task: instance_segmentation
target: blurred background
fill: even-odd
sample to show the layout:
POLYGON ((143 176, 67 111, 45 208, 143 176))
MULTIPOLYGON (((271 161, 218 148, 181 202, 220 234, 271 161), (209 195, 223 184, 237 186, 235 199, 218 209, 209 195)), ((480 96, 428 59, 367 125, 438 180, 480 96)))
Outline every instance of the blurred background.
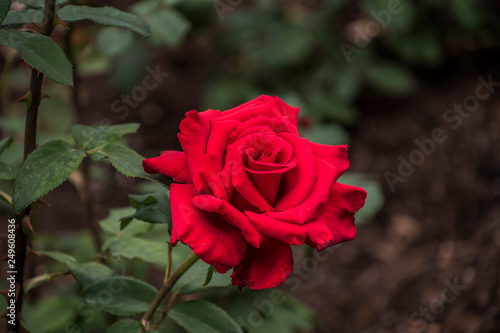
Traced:
MULTIPOLYGON (((295 255, 296 270, 282 288, 297 300, 288 311, 276 311, 267 317, 265 309, 259 309, 263 323, 254 329, 247 316, 251 309, 227 308, 230 314, 245 321, 241 324, 251 332, 500 332, 500 2, 491 0, 359 0, 275 1, 253 0, 90 0, 77 2, 91 6, 109 5, 140 15, 151 26, 152 36, 146 39, 129 30, 97 26, 85 21, 73 24, 70 38, 66 27, 58 25, 52 36, 64 49, 71 37, 76 74, 75 89, 46 81, 39 123, 39 144, 55 138, 69 137, 69 127, 76 122, 87 125, 140 122, 139 134, 128 137, 128 145, 145 157, 157 156, 161 150, 181 149, 176 137, 180 120, 188 110, 228 109, 263 94, 276 95, 292 106, 300 106, 300 133, 312 141, 328 144, 349 144, 350 172, 339 181, 361 186, 368 191, 367 204, 358 215, 358 238, 317 256, 299 250, 295 255)), ((73 180, 45 197, 52 207, 37 206, 36 244, 40 248, 55 247, 65 252, 92 251, 92 241, 86 226, 86 208, 79 200, 73 180)), ((21 164, 25 105, 19 101, 29 88, 30 68, 9 48, 0 49, 1 82, 0 138, 14 135, 16 143, 1 156, 11 164, 21 164)), ((128 205, 127 194, 138 190, 136 181, 114 173, 110 167, 102 166, 91 169, 93 200, 96 216, 102 220, 112 208, 128 205)), ((66 306, 57 301, 66 290, 52 286, 38 291, 46 300, 41 306, 28 309, 32 320, 39 320, 41 332, 60 332, 74 311, 49 328, 41 328, 50 309, 60 311, 66 306)), ((150 281, 162 281, 161 270, 141 273, 150 281)), ((30 268, 33 276, 48 268, 43 262, 30 268)), ((13 215, 5 206, 0 206, 2 222, 13 215)), ((0 190, 8 191, 7 182, 0 182, 0 190)), ((35 8, 37 1, 21 1, 35 8)), ((138 263, 136 270, 146 269, 138 263)))

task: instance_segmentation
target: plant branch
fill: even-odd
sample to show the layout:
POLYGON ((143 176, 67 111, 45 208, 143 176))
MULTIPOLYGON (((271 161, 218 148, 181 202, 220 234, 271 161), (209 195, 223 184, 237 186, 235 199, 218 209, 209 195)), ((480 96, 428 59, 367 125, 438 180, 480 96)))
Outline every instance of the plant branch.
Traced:
POLYGON ((170 277, 166 278, 163 284, 155 298, 142 318, 141 322, 146 331, 149 329, 149 323, 154 313, 159 305, 166 295, 172 288, 179 278, 200 258, 197 255, 193 253, 183 262, 180 265, 172 274, 170 277))
MULTIPOLYGON (((21 331, 21 315, 24 292, 24 283, 25 267, 27 247, 27 234, 23 227, 24 218, 30 214, 31 207, 29 206, 16 215, 16 233, 15 237, 16 243, 16 260, 15 264, 16 276, 15 276, 17 291, 16 314, 13 331, 17 333, 21 331)), ((28 155, 36 149, 37 120, 39 107, 42 97, 41 89, 44 75, 33 68, 31 74, 30 88, 31 98, 31 102, 26 113, 24 141, 24 161, 28 155)), ((53 29, 53 25, 55 14, 55 0, 45 0, 44 9, 44 14, 40 31, 42 35, 50 36, 53 29)))

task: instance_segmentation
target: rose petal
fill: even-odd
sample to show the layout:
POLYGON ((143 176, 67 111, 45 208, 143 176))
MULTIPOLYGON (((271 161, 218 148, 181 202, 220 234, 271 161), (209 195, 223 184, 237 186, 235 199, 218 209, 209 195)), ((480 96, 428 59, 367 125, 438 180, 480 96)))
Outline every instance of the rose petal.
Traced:
POLYGON ((172 218, 172 231, 171 242, 174 247, 178 240, 189 246, 201 259, 207 263, 234 267, 242 261, 246 251, 247 243, 242 235, 240 230, 228 224, 220 214, 216 213, 211 213, 197 209, 193 204, 193 198, 198 194, 193 185, 176 184, 172 184, 170 191, 172 218))
POLYGON ((349 168, 348 153, 348 145, 334 145, 334 146, 315 143, 310 142, 310 144, 313 154, 317 157, 324 160, 332 165, 337 168, 338 172, 337 179, 349 168))
POLYGON ((328 246, 351 240, 356 236, 356 229, 354 223, 355 220, 354 213, 360 209, 364 204, 366 197, 366 191, 358 187, 335 183, 330 194, 325 210, 321 216, 312 224, 320 223, 325 225, 329 230, 332 236, 331 240, 324 235, 328 234, 323 230, 323 234, 314 233, 309 233, 310 239, 309 245, 321 250, 328 246))
POLYGON ((280 221, 266 215, 252 212, 250 211, 245 211, 245 214, 250 220, 258 231, 263 234, 272 238, 279 240, 284 243, 291 245, 302 245, 306 239, 307 235, 307 230, 304 226, 308 224, 302 225, 280 221))
POLYGON ((185 153, 176 151, 163 151, 160 156, 143 160, 143 167, 146 172, 152 174, 157 173, 157 172, 169 177, 173 178, 174 181, 188 184, 192 182, 188 167, 186 162, 185 153))
POLYGON ((193 110, 186 113, 186 118, 181 121, 180 128, 180 133, 178 133, 178 137, 185 155, 193 183, 198 191, 203 191, 206 184, 199 172, 203 156, 206 152, 209 138, 211 130, 210 119, 215 118, 220 116, 220 111, 216 110, 210 110, 200 113, 195 110, 193 110))
POLYGON ((289 119, 290 123, 296 127, 297 127, 297 121, 299 109, 298 107, 292 107, 287 104, 281 100, 281 99, 276 96, 274 96, 276 104, 277 104, 278 108, 281 112, 281 114, 289 119))
POLYGON ((318 179, 314 185, 309 195, 302 203, 285 210, 277 212, 267 212, 266 215, 281 221, 299 224, 307 223, 313 220, 323 213, 324 208, 328 200, 332 187, 335 182, 337 172, 335 167, 324 161, 317 158, 315 158, 315 167, 318 179))
POLYGON ((293 270, 293 256, 290 246, 281 242, 268 238, 266 238, 258 249, 248 246, 247 254, 241 264, 235 267, 231 276, 233 285, 237 285, 241 288, 247 285, 252 289, 257 290, 276 287, 280 285, 286 280, 293 270))
POLYGON ((286 133, 281 133, 277 135, 282 138, 292 146, 293 150, 293 156, 297 162, 297 166, 284 174, 282 177, 278 198, 275 208, 276 211, 280 211, 297 205, 306 199, 317 180, 317 176, 315 170, 314 156, 309 145, 309 141, 292 134, 286 133))
POLYGON ((263 238, 263 237, 255 228, 246 215, 245 215, 226 201, 220 199, 210 195, 200 195, 193 198, 193 204, 199 209, 211 212, 216 212, 225 217, 226 221, 240 229, 247 242, 258 249, 263 238))

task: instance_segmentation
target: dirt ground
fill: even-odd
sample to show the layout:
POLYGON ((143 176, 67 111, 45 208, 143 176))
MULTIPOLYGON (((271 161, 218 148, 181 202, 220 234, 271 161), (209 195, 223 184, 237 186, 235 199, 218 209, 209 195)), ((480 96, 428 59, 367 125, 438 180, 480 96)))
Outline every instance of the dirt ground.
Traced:
MULTIPOLYGON (((351 128, 352 142, 349 147, 351 170, 375 174, 380 178, 385 194, 385 205, 372 221, 360 227, 355 240, 337 247, 326 259, 312 264, 296 257, 297 266, 303 265, 308 271, 298 284, 284 287, 317 312, 320 323, 319 332, 451 332, 500 332, 500 86, 470 114, 448 122, 443 118, 455 103, 461 104, 469 96, 473 96, 479 83, 478 74, 500 82, 500 65, 492 60, 500 54, 470 54, 451 63, 438 71, 419 71, 419 93, 407 98, 395 100, 365 88, 357 104, 363 115, 355 128, 351 128), (387 171, 398 174, 399 156, 407 160, 423 156, 423 162, 391 190, 384 176, 387 171), (435 150, 429 155, 414 153, 418 147, 414 141, 432 138, 432 132, 438 128, 442 128, 441 137, 447 136, 444 142, 435 144, 435 150)), ((187 44, 178 51, 162 51, 149 59, 149 63, 164 66, 172 74, 122 121, 110 109, 110 103, 116 98, 104 77, 85 78, 82 82, 83 93, 94 98, 85 102, 81 121, 87 125, 108 117, 114 122, 142 122, 139 134, 131 137, 131 147, 145 156, 155 156, 161 149, 177 149, 176 131, 184 113, 198 105, 204 85, 210 82, 203 71, 206 51, 187 44)), ((66 184, 46 197, 53 207, 39 210, 44 224, 39 226, 40 230, 57 230, 62 233, 85 227, 84 210, 73 187, 66 184)), ((121 176, 114 176, 105 181, 93 184, 95 206, 98 217, 104 217, 110 207, 125 205, 127 196, 134 182, 121 176)))

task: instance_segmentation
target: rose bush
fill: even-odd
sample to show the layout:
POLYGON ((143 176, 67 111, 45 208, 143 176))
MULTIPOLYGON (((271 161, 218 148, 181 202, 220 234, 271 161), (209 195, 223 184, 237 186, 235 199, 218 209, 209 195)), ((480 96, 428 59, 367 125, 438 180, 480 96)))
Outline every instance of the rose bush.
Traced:
POLYGON ((170 194, 172 217, 172 246, 179 241, 189 246, 205 262, 213 265, 218 272, 223 273, 234 267, 231 284, 241 287, 248 285, 252 289, 272 288, 282 284, 293 270, 293 259, 290 245, 308 244, 318 250, 354 238, 356 231, 354 224, 354 213, 364 205, 366 193, 363 189, 338 183, 337 179, 348 169, 347 145, 329 146, 310 142, 299 136, 297 128, 298 108, 291 107, 277 97, 261 96, 238 107, 222 112, 218 110, 209 110, 199 113, 194 110, 188 112, 180 125, 179 138, 183 151, 163 151, 160 156, 143 160, 145 172, 164 174, 178 183, 172 183, 170 194))

